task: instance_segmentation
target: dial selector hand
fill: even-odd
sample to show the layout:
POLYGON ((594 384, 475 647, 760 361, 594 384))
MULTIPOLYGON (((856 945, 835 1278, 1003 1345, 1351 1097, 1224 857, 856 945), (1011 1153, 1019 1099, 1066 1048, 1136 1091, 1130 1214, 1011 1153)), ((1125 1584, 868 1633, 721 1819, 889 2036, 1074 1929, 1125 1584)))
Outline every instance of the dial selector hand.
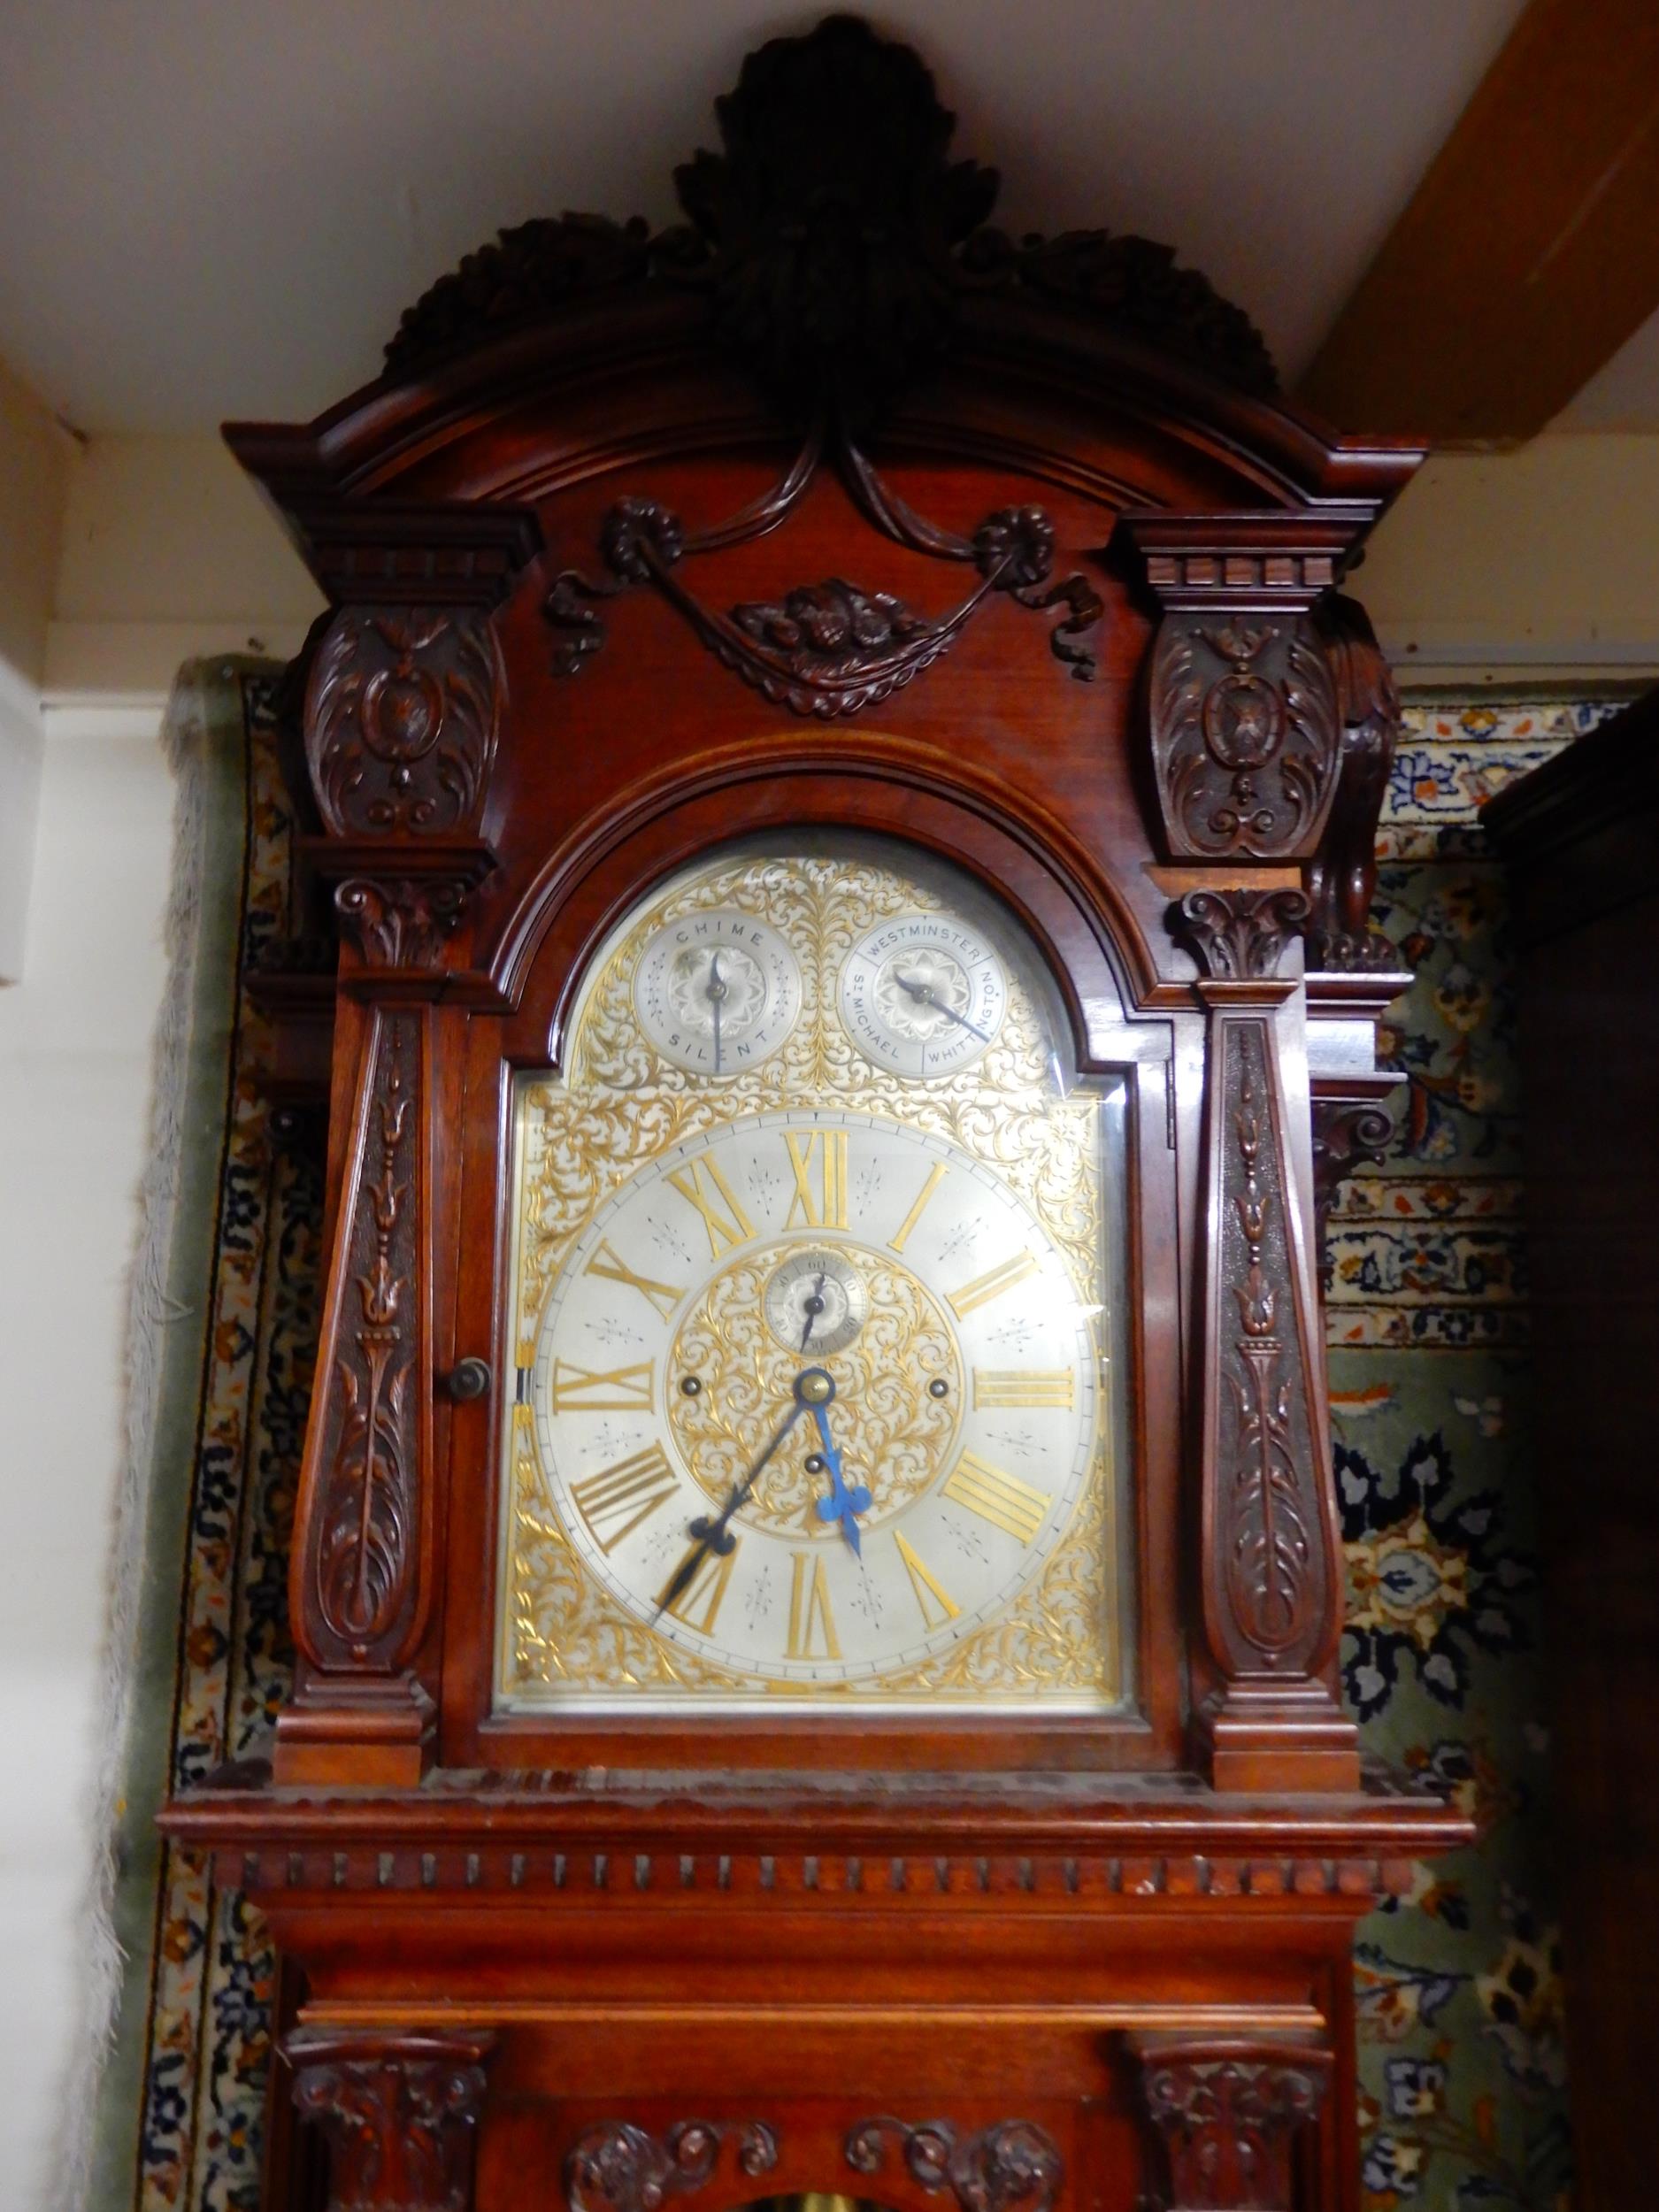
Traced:
POLYGON ((729 991, 729 986, 722 979, 719 971, 719 954, 718 949, 712 956, 710 979, 704 993, 712 1008, 715 1072, 721 1073, 721 1009, 729 991))
POLYGON ((943 1001, 931 984, 895 972, 894 980, 918 1003, 940 1012, 987 1045, 991 1042, 990 1035, 943 1001))

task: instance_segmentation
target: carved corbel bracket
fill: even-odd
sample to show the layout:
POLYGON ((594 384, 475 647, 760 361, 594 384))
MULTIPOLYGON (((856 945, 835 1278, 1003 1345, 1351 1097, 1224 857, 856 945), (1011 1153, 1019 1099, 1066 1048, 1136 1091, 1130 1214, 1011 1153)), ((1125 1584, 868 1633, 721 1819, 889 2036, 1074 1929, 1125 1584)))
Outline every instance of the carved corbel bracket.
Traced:
POLYGON ((485 2093, 484 2063, 495 2039, 488 2032, 358 2028, 344 2033, 322 2028, 298 2028, 282 2047, 292 2070, 294 2103, 301 2117, 322 2129, 330 2148, 327 2212, 467 2212, 471 2205, 474 2138, 485 2093))
POLYGON ((1312 611, 1372 518, 1358 508, 1205 516, 1133 512, 1120 518, 1119 531, 1139 557, 1163 616, 1150 660, 1148 697, 1151 762, 1165 849, 1174 860, 1309 860, 1317 850, 1336 797, 1342 764, 1343 718, 1337 672, 1312 611))
POLYGON ((1179 923, 1205 972, 1195 987, 1208 1011, 1205 1131, 1205 1273, 1202 1314, 1202 1504, 1200 1570, 1205 1632, 1218 1684, 1199 1715, 1199 1733, 1217 1788, 1279 1787, 1356 1788, 1357 1742, 1325 1679, 1340 1626, 1340 1566, 1310 1224, 1286 1125, 1277 1013, 1289 987, 1276 973, 1286 941, 1308 917, 1307 897, 1298 891, 1202 889, 1182 901, 1179 923))
POLYGON ((1294 2147, 1298 2131, 1317 2120, 1326 2093, 1333 2060, 1325 2049, 1269 2039, 1200 2041, 1149 2033, 1130 2038, 1147 2116, 1158 2140, 1166 2178, 1161 2200, 1165 2212, 1291 2212, 1294 2147))
POLYGON ((565 2197, 572 2212, 657 2212, 672 2197, 696 2193, 713 2178, 725 2140, 734 2141, 736 2170, 748 2179, 757 2178, 774 2170, 778 2157, 777 2140, 771 2128, 757 2120, 733 2124, 695 2119, 676 2123, 659 2136, 628 2122, 605 2122, 588 2130, 570 2149, 564 2168, 565 2197))
POLYGON ((888 2137, 895 2140, 910 2178, 929 2193, 951 2193, 961 2212, 1013 2212, 1014 2207, 1028 2207, 1028 2212, 1051 2212, 1065 2177, 1060 2147, 1041 2125, 1026 2120, 1006 2119, 978 2131, 965 2131, 947 2120, 911 2124, 885 2115, 858 2123, 848 2134, 843 2150, 848 2165, 863 2176, 875 2175, 883 2166, 888 2137))
POLYGON ((334 886, 333 902, 341 933, 357 956, 352 980, 360 985, 364 972, 394 978, 401 985, 411 977, 445 968, 449 945, 465 913, 470 895, 496 865, 493 849, 482 841, 464 837, 388 840, 326 837, 305 839, 303 849, 307 864, 334 886))

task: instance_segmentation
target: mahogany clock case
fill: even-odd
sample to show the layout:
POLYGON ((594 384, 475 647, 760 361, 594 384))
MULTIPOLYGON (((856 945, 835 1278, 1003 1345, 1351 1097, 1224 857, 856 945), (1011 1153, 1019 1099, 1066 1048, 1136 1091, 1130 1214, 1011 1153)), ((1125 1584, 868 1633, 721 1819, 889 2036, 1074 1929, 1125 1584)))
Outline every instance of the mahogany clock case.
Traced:
POLYGON ((718 115, 723 145, 677 173, 687 225, 667 234, 583 216, 526 226, 472 257, 406 316, 382 378, 309 426, 237 426, 230 443, 284 516, 331 602, 296 672, 288 748, 319 924, 339 933, 338 969, 273 987, 275 1095, 327 1097, 330 1273, 294 1539, 290 1605, 299 1671, 266 1772, 224 1773, 165 1816, 265 1912, 305 1998, 287 2051, 299 2103, 332 2140, 335 2206, 461 2204, 477 2128, 479 2204, 651 2207, 802 2187, 872 2191, 904 2208, 1127 2202, 1157 2170, 1182 2206, 1355 2204, 1351 1923, 1468 1827, 1436 1797, 1362 1769, 1333 1673, 1341 1592, 1315 1257, 1315 1194, 1379 1138, 1375 1021, 1401 984, 1365 921, 1394 695, 1366 622, 1338 582, 1419 452, 1334 434, 1284 403, 1248 321, 1160 248, 1101 232, 1015 242, 989 227, 995 173, 946 156, 951 127, 917 57, 836 18, 753 54, 718 115), (494 1693, 502 1425, 515 1388, 510 1276, 514 1087, 528 1071, 566 1074, 572 1015, 598 949, 640 899, 727 849, 852 836, 956 872, 1035 949, 1055 987, 1073 1076, 1122 1088, 1129 1701, 1101 1710, 860 1709, 500 1710, 494 1693))

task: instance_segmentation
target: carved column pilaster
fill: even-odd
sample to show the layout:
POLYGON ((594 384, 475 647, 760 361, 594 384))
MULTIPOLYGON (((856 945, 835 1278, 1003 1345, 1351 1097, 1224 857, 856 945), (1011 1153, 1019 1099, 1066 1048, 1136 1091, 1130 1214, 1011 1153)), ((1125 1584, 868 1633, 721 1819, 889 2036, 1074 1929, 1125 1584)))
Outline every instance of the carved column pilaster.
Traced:
POLYGON ((1317 2119, 1333 2062, 1328 2051, 1271 2039, 1197 2041, 1157 2035, 1132 2037, 1145 2112, 1157 2142, 1161 2212, 1289 2212, 1293 2203, 1294 2147, 1298 2131, 1317 2119))
POLYGON ((484 2063, 495 2039, 486 2032, 363 2029, 345 2032, 301 2028, 289 2036, 282 2048, 292 2070, 294 2102, 301 2118, 319 2127, 329 2145, 328 2212, 471 2212, 475 2134, 485 2094, 484 2063))
POLYGON ((1213 1686, 1197 1717, 1200 1744, 1218 1789, 1357 1787, 1357 1739, 1334 1698, 1331 1671, 1340 1620, 1341 1575, 1326 1405, 1325 1370, 1312 1263, 1312 1225, 1289 1134, 1279 1011, 1299 987, 1277 972, 1284 946, 1306 920, 1307 898, 1295 890, 1193 891, 1182 901, 1179 925, 1204 972, 1195 987, 1208 1016, 1202 1224, 1204 1263, 1200 1318, 1200 1580, 1213 1686))
POLYGON ((351 1098, 349 1128, 332 1151, 330 1264, 290 1564, 291 1617, 300 1661, 294 1695, 279 1718, 274 1770, 280 1782, 414 1784, 429 1759, 434 1714, 419 1665, 436 1593, 433 1360, 434 1235, 446 1203, 432 1136, 433 1102, 446 1083, 436 1002, 466 948, 469 900, 495 863, 483 833, 505 684, 490 611, 535 541, 522 516, 433 509, 360 513, 344 508, 311 515, 307 526, 345 601, 314 641, 304 687, 303 750, 322 833, 303 841, 308 864, 332 888, 342 951, 336 982, 333 1096, 351 1098))

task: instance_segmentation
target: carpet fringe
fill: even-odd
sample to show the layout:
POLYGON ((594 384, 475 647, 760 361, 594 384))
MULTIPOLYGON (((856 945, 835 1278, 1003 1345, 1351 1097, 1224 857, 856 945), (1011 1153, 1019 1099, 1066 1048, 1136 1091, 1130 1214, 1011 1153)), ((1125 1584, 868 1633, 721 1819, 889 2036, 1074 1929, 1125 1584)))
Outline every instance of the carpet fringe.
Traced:
POLYGON ((65 2084, 47 2202, 53 2212, 82 2212, 90 2182, 99 2081, 117 2030, 126 1957, 116 1934, 113 1912, 119 1864, 119 1836, 137 1665, 137 1641, 158 1408, 168 1328, 180 1319, 166 1294, 180 1169, 199 942, 208 778, 204 664, 196 661, 180 668, 165 712, 160 740, 174 780, 171 881, 163 931, 169 967, 154 1042, 150 1117, 145 1169, 138 1194, 138 1237, 129 1278, 124 1369, 125 1397, 123 1448, 114 1494, 104 1631, 99 1667, 101 1724, 88 1813, 94 1856, 83 1900, 81 2007, 65 2084))

